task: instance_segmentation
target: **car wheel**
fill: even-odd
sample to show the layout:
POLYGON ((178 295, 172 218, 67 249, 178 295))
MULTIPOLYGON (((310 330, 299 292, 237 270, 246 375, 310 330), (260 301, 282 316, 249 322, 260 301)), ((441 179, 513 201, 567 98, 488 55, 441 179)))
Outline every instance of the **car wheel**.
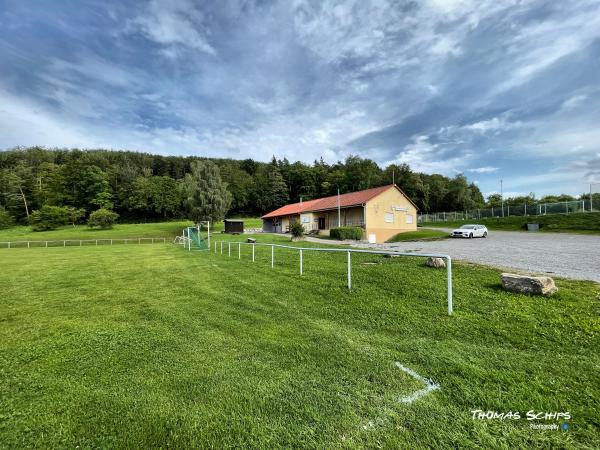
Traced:
POLYGON ((469 235, 469 239, 473 238, 473 233, 470 233, 469 235))
POLYGON ((487 231, 483 233, 483 238, 487 238, 487 231))

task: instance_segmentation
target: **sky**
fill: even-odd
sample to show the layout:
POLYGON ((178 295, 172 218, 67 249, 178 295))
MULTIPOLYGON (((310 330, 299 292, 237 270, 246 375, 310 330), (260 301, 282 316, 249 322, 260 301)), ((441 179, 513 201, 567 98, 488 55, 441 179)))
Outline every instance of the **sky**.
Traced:
POLYGON ((600 181, 600 0, 554 1, 488 0, 354 1, 258 0, 170 1, 0 0, 0 149, 29 146, 127 149, 167 155, 195 155, 268 161, 273 156, 309 162, 322 158, 331 164, 352 154, 373 159, 382 166, 407 162, 414 170, 451 176, 463 173, 487 195, 499 191, 502 178, 505 195, 565 193, 578 194, 588 191, 590 181, 600 181))

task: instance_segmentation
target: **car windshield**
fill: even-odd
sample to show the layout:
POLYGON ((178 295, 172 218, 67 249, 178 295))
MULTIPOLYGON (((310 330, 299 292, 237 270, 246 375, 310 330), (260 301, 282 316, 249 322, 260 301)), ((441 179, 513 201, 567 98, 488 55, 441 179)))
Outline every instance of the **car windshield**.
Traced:
POLYGON ((459 228, 461 229, 475 229, 476 226, 474 225, 464 225, 459 228))

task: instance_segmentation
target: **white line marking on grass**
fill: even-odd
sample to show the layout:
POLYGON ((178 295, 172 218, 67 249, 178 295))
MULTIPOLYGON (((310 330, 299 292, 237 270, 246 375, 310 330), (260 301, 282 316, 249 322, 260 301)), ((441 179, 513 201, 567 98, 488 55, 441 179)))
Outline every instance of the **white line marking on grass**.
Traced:
POLYGON ((438 384, 434 382, 430 379, 423 377, 418 374, 411 369, 404 366, 399 362, 395 362, 396 366, 403 371, 421 382, 425 383, 426 387, 425 388, 415 392, 413 394, 399 398, 399 402, 409 404, 431 392, 440 388, 438 384))

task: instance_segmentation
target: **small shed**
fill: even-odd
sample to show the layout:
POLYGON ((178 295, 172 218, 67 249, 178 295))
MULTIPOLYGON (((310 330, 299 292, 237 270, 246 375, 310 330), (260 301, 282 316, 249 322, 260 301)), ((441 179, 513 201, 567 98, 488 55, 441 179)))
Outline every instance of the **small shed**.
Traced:
POLYGON ((225 219, 224 222, 224 232, 230 234, 242 234, 244 230, 244 224, 243 220, 239 219, 225 219))

